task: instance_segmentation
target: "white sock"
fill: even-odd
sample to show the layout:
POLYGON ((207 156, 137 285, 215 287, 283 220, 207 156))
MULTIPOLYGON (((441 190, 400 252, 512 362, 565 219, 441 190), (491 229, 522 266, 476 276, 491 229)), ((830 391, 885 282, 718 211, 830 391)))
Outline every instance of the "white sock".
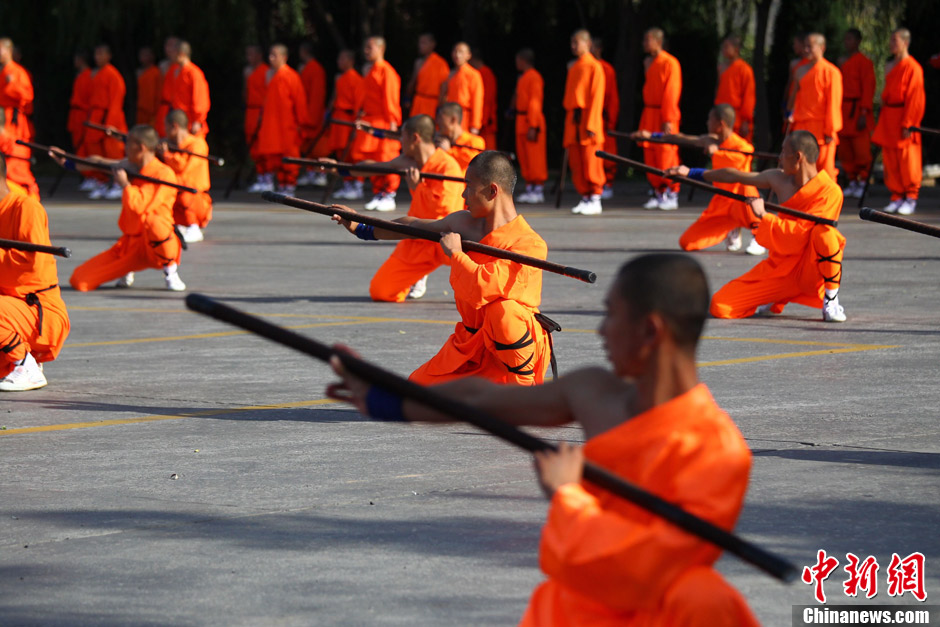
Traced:
POLYGON ((830 289, 826 288, 825 291, 826 299, 828 300, 832 300, 836 298, 838 294, 839 289, 838 288, 834 289, 830 289))
POLYGON ((172 263, 164 267, 164 275, 169 276, 178 272, 178 266, 176 263, 172 263))

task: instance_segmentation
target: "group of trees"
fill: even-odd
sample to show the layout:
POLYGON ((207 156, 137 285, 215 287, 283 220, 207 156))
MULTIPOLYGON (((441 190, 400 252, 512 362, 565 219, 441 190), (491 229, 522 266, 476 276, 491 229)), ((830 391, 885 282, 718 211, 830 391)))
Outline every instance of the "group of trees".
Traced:
MULTIPOLYGON (((888 56, 887 40, 891 30, 901 24, 913 31, 912 53, 926 68, 929 104, 940 101, 940 72, 926 67, 926 60, 940 49, 934 26, 940 22, 940 3, 932 0, 679 0, 670 4, 654 0, 457 0, 445 3, 422 0, 204 0, 200 2, 153 0, 126 2, 119 0, 35 0, 0 3, 0 34, 12 37, 21 51, 23 65, 32 72, 36 86, 35 123, 40 140, 68 145, 65 123, 73 77, 72 56, 77 50, 89 51, 98 41, 111 44, 115 64, 128 82, 127 114, 130 121, 135 110, 137 48, 149 44, 160 54, 165 37, 178 35, 193 44, 193 60, 204 70, 211 87, 210 140, 214 152, 234 156, 244 150, 242 130, 242 88, 245 45, 288 43, 295 63, 297 45, 304 39, 312 41, 328 74, 334 72, 336 53, 345 47, 359 49, 365 36, 381 33, 388 41, 387 57, 406 82, 415 57, 417 35, 428 30, 438 37, 438 51, 448 59, 452 44, 463 39, 478 48, 499 79, 499 107, 508 108, 516 78, 514 52, 528 46, 536 51, 536 66, 545 76, 550 164, 560 160, 561 100, 569 54, 569 34, 583 26, 604 41, 604 55, 617 69, 622 106, 619 128, 634 129, 642 104, 642 32, 655 25, 667 32, 667 48, 683 65, 682 127, 685 132, 702 132, 716 84, 719 43, 730 32, 744 37, 744 56, 754 66, 758 84, 757 147, 774 150, 779 144, 781 102, 795 33, 821 31, 829 41, 827 55, 834 62, 841 52, 842 35, 848 27, 859 27, 865 37, 863 47, 880 70, 888 56)), ((506 149, 512 146, 512 123, 501 119, 500 138, 506 149)), ((940 126, 936 106, 929 106, 925 126, 940 126)), ((940 157, 940 147, 927 144, 933 155, 940 157)))

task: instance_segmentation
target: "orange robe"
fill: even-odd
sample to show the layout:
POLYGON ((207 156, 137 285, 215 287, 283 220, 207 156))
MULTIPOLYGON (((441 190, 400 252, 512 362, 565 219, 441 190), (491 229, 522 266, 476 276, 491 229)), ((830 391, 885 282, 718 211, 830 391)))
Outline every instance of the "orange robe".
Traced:
POLYGON ((522 177, 527 184, 542 185, 547 180, 546 137, 546 128, 543 110, 544 98, 544 82, 540 73, 532 67, 519 76, 516 87, 515 102, 515 122, 516 150, 522 177), (527 134, 530 128, 538 129, 537 139, 533 142, 528 140, 527 134))
MULTIPOLYGON (((55 360, 67 337, 70 329, 69 318, 59 290, 55 256, 42 253, 30 253, 0 248, 0 378, 4 377, 30 352, 39 363, 55 360)), ((9 239, 50 246, 47 215, 39 202, 27 196, 12 191, 0 200, 0 238, 9 239)))
MULTIPOLYGON (((646 71, 643 92, 644 107, 638 129, 653 132, 663 132, 663 124, 669 122, 672 126, 672 132, 678 132, 681 119, 679 104, 682 89, 681 68, 677 58, 662 50, 650 63, 646 71)), ((644 152, 644 163, 659 169, 666 169, 680 164, 678 146, 672 145, 641 142, 644 152)), ((678 193, 680 187, 678 183, 647 173, 648 182, 658 191, 662 192, 668 189, 678 193)))
POLYGON ((250 157, 255 162, 256 170, 259 174, 264 171, 264 163, 257 148, 264 103, 267 86, 266 77, 269 67, 266 63, 259 63, 246 79, 245 94, 245 108, 244 131, 250 157))
POLYGON ((137 77, 137 104, 136 123, 149 125, 155 127, 157 112, 159 108, 162 83, 162 74, 156 64, 145 69, 139 70, 137 77))
MULTIPOLYGON (((208 192, 211 186, 208 160, 179 152, 173 152, 168 150, 163 153, 162 159, 174 172, 180 184, 197 189, 199 193, 195 194, 179 190, 173 207, 174 223, 185 227, 196 224, 202 228, 206 227, 212 216, 212 200, 208 192)), ((178 147, 200 155, 209 155, 209 150, 204 138, 192 134, 178 147)))
POLYGON ((27 147, 16 144, 14 138, 5 131, 0 134, 0 154, 5 155, 7 180, 11 180, 26 189, 28 195, 38 202, 40 198, 38 185, 31 171, 31 149, 27 147))
POLYGON ((751 142, 753 135, 754 112, 756 101, 756 89, 754 75, 751 66, 742 59, 738 58, 733 62, 721 73, 715 99, 714 104, 728 104, 734 108, 735 114, 734 132, 739 134, 743 122, 748 122, 748 133, 744 138, 751 142))
POLYGON ((423 62, 417 74, 410 112, 410 117, 421 114, 425 114, 435 118, 439 102, 442 83, 447 79, 450 69, 446 60, 435 52, 431 52, 423 62))
POLYGON ((569 163, 574 186, 582 196, 601 194, 606 179, 602 162, 594 153, 604 145, 605 137, 603 115, 605 80, 603 68, 593 55, 587 52, 570 65, 567 75, 563 103, 566 114, 563 138, 563 146, 568 149, 569 163))
MULTIPOLYGON (((653 627, 747 627, 758 624, 742 596, 713 569, 721 549, 606 491, 586 482, 562 485, 552 497, 540 543, 540 567, 549 579, 535 589, 521 623, 521 627, 591 625, 653 627)), ((638 415, 586 442, 584 449, 585 458, 644 489, 726 530, 732 530, 743 506, 752 456, 739 430, 725 412, 718 407, 705 384, 699 384, 688 392, 638 415)))
MULTIPOLYGON (((119 71, 110 63, 94 71, 92 82, 92 96, 89 114, 89 121, 102 125, 114 126, 119 132, 127 132, 127 127, 124 112, 124 101, 126 93, 125 82, 119 71)), ((86 128, 85 133, 85 142, 89 155, 99 155, 111 159, 120 159, 125 155, 124 142, 106 136, 102 131, 86 128)), ((106 181, 109 176, 98 173, 95 178, 106 181)))
MULTIPOLYGON (((424 240, 406 239, 400 241, 391 255, 376 272, 370 284, 370 296, 374 301, 387 302, 403 302, 413 284, 439 267, 449 262, 439 243, 424 240)), ((420 219, 436 220, 461 209, 464 205, 462 194, 465 186, 457 182, 423 179, 412 193, 412 199, 408 215, 420 219)), ((462 177, 463 173, 456 161, 446 152, 438 148, 421 168, 422 172, 462 177)))
MULTIPOLYGON (((615 68, 605 60, 597 58, 604 71, 605 83, 603 114, 605 131, 615 130, 619 116, 620 100, 615 68)), ((603 161, 606 183, 611 184, 615 177, 617 166, 615 161, 603 161)), ((618 154, 617 143, 617 138, 607 132, 605 139, 604 150, 614 154, 618 154)))
POLYGON ((885 76, 885 84, 882 94, 882 106, 879 119, 871 140, 882 147, 885 178, 885 183, 895 200, 905 197, 914 199, 918 198, 922 177, 921 133, 913 132, 905 139, 902 134, 904 128, 921 125, 925 110, 925 95, 923 69, 913 57, 909 56, 896 64, 885 76))
POLYGON ((842 98, 843 94, 842 75, 836 66, 823 58, 810 67, 799 81, 794 103, 792 131, 803 130, 811 132, 816 138, 819 145, 819 157, 816 164, 818 170, 825 170, 832 179, 836 178, 835 158, 839 131, 843 128, 842 111, 842 98), (826 144, 826 137, 832 138, 830 142, 826 144))
MULTIPOLYGON (((461 321, 456 324, 454 332, 435 356, 410 375, 410 380, 426 386, 471 376, 479 376, 499 384, 534 385, 542 383, 550 357, 547 333, 535 318, 541 298, 542 270, 475 252, 459 252, 452 255, 450 280, 461 321)), ((520 214, 510 222, 484 236, 479 243, 543 259, 547 257, 547 245, 520 214)))
POLYGON ((27 116, 32 112, 34 93, 32 82, 29 73, 20 65, 12 60, 0 69, 0 105, 4 110, 6 118, 5 126, 8 132, 17 139, 29 140, 32 135, 29 129, 29 123, 27 116))
MULTIPOLYGON (((282 157, 299 157, 302 137, 309 136, 312 129, 308 114, 307 99, 298 73, 285 63, 268 80, 257 144, 258 154, 265 164, 264 172, 277 172, 278 180, 281 185, 295 185, 300 166, 282 163, 282 157)), ((269 69, 269 75, 274 71, 269 69)))
MULTIPOLYGON (((338 120, 354 121, 357 114, 357 94, 360 89, 363 79, 357 71, 351 68, 336 78, 334 92, 333 108, 330 116, 338 120)), ((330 127, 330 150, 341 155, 346 146, 353 129, 351 127, 332 123, 330 127)))
MULTIPOLYGON (((93 257, 76 268, 70 278, 70 284, 76 291, 92 291, 104 283, 124 276, 129 272, 151 268, 160 269, 180 262, 181 244, 174 231, 173 206, 178 191, 172 187, 131 179, 131 184, 125 187, 122 198, 122 206, 118 221, 122 235, 112 247, 93 257)), ((155 158, 140 170, 141 174, 171 182, 177 182, 173 169, 155 158)))
POLYGON ((88 154, 85 141, 86 128, 83 123, 89 119, 90 106, 93 87, 92 72, 90 68, 86 68, 77 75, 73 83, 67 122, 67 127, 72 139, 73 150, 80 156, 84 156, 88 154))
MULTIPOLYGON (((311 126, 310 135, 315 138, 320 132, 325 121, 324 117, 326 102, 326 75, 324 69, 314 58, 304 65, 300 75, 307 99, 308 115, 311 126)), ((315 158, 324 157, 329 154, 329 139, 324 132, 317 146, 305 149, 305 154, 315 158)))
POLYGON ((491 150, 497 150, 498 116, 497 83, 496 76, 490 68, 484 64, 479 69, 483 83, 484 93, 482 119, 482 125, 480 135, 484 138, 486 149, 491 150))
MULTIPOLYGON (((742 276, 729 282, 714 295, 711 304, 711 314, 718 318, 742 318, 751 316, 760 305, 771 304, 773 313, 780 313, 789 301, 811 307, 822 308, 824 288, 838 289, 842 274, 842 258, 846 240, 835 227, 818 224, 783 214, 767 214, 761 221, 755 233, 756 241, 770 250, 768 257, 742 276)), ((832 220, 837 220, 841 211, 843 196, 841 189, 825 171, 820 172, 781 205, 832 220)))
POLYGON ((487 149, 484 138, 480 136, 472 134, 467 131, 463 131, 461 135, 456 139, 455 145, 448 152, 457 162, 462 172, 461 176, 464 176, 470 161, 483 151, 487 149))
POLYGON ((484 91, 483 79, 480 72, 467 63, 461 66, 453 69, 446 82, 443 102, 457 102, 463 110, 462 123, 464 130, 476 129, 481 130, 483 123, 484 91))
POLYGON ((188 62, 182 66, 177 63, 172 64, 164 77, 162 88, 161 101, 155 128, 161 136, 165 136, 165 118, 169 111, 175 109, 180 109, 187 115, 191 128, 197 123, 202 124, 198 134, 204 137, 208 132, 206 118, 211 106, 208 84, 201 69, 192 62, 188 62))
MULTIPOLYGON (((687 251, 704 249, 717 244, 724 240, 730 231, 737 228, 752 228, 758 221, 748 205, 742 202, 714 194, 704 212, 680 237, 679 242, 681 248, 687 251)), ((712 165, 713 169, 732 168, 746 172, 751 171, 752 156, 726 151, 718 151, 712 157, 712 165)), ((760 196, 755 187, 737 183, 713 183, 716 187, 742 195, 754 197, 760 196)), ((719 147, 753 152, 754 148, 750 143, 733 132, 719 147)))
POLYGON ((841 65, 843 84, 843 94, 842 107, 843 127, 839 134, 838 157, 849 181, 868 181, 872 159, 870 138, 874 123, 873 100, 876 80, 872 61, 860 52, 857 52, 841 65), (864 111, 867 122, 862 130, 858 129, 858 119, 864 111))
MULTIPOLYGON (((356 109, 363 121, 376 128, 389 129, 393 125, 400 126, 402 122, 402 111, 400 105, 401 84, 399 75, 387 61, 381 60, 374 63, 360 84, 356 99, 356 109)), ((357 132, 354 141, 353 152, 358 160, 369 159, 380 162, 388 161, 396 157, 401 152, 401 143, 392 139, 381 139, 369 133, 357 132)), ((380 175, 371 177, 373 193, 394 193, 400 184, 400 178, 396 175, 380 175)))

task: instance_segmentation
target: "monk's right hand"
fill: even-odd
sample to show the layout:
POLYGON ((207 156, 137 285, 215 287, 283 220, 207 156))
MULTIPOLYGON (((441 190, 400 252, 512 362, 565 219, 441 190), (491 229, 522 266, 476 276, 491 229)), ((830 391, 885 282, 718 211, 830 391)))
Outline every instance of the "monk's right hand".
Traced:
POLYGON ((648 139, 651 137, 651 133, 646 130, 638 130, 631 133, 631 138, 636 140, 637 139, 648 139))
POLYGON ((753 197, 749 198, 747 202, 755 216, 759 219, 763 219, 766 214, 763 198, 759 197, 753 197))
MULTIPOLYGON (((334 164, 338 162, 335 159, 324 157, 317 160, 323 163, 329 163, 334 164)), ((332 171, 332 168, 326 168, 322 166, 318 166, 314 165, 312 168, 320 172, 332 171)))
POLYGON ((530 127, 527 131, 526 140, 531 143, 537 142, 539 132, 539 128, 535 127, 530 127))
POLYGON ((688 176, 689 172, 689 167, 682 165, 673 166, 665 170, 665 174, 668 176, 688 176))
MULTIPOLYGON (((326 395, 332 399, 352 404, 362 415, 368 415, 366 400, 370 385, 349 373, 338 356, 334 354, 330 360, 330 365, 341 380, 327 385, 326 395)), ((335 352, 342 352, 358 357, 358 355, 348 347, 339 343, 333 346, 335 352)))
POLYGON ((48 155, 60 165, 64 168, 66 160, 64 154, 65 156, 65 151, 55 146, 50 146, 48 153, 48 155))
MULTIPOLYGON (((331 216, 332 221, 333 221, 347 229, 350 233, 355 234, 355 230, 359 225, 359 223, 340 216, 336 214, 331 216)), ((337 205, 332 205, 341 208, 350 213, 356 213, 354 209, 337 205)))
POLYGON ((580 482, 583 473, 584 457, 582 447, 561 442, 557 451, 546 450, 534 453, 534 463, 540 485, 547 498, 551 499, 556 491, 564 485, 580 482))
POLYGON ((409 190, 414 191, 420 182, 421 181, 420 172, 418 168, 414 167, 410 167, 405 170, 404 177, 407 183, 409 190))

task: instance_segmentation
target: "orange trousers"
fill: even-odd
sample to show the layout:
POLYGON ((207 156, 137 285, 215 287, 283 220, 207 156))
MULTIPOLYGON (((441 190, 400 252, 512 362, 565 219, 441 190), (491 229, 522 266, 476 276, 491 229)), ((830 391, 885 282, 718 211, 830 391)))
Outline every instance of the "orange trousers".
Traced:
POLYGON ((539 185, 544 184, 548 177, 545 132, 538 133, 538 139, 534 142, 529 142, 525 133, 516 133, 516 151, 522 177, 526 184, 539 185))
POLYGON ((838 139, 834 139, 828 144, 825 143, 819 144, 819 156, 817 162, 817 170, 825 170, 835 182, 839 172, 835 166, 835 160, 839 143, 838 139))
MULTIPOLYGON (((617 162, 611 161, 603 160, 604 169, 606 178, 606 184, 612 184, 615 178, 617 167, 617 162)), ((606 135, 604 146, 604 151, 614 154, 619 154, 617 151, 617 138, 607 133, 606 135)))
POLYGON ((892 148, 884 147, 882 150, 885 184, 891 193, 892 200, 897 200, 905 197, 913 199, 918 198, 922 180, 922 154, 920 142, 911 142, 908 146, 901 148, 892 148))
POLYGON ((299 174, 300 169, 299 165, 283 163, 282 157, 292 157, 296 158, 300 156, 299 146, 293 144, 285 154, 264 154, 259 156, 260 161, 263 162, 263 172, 268 173, 276 173, 277 181, 279 185, 295 185, 299 174))
POLYGON ((166 228, 167 236, 158 240, 150 240, 146 235, 123 235, 112 247, 93 257, 76 268, 70 278, 70 284, 78 291, 92 291, 104 283, 124 276, 129 272, 142 270, 150 268, 161 269, 174 263, 179 264, 181 249, 180 242, 172 230, 166 228))
POLYGON ((202 192, 194 195, 188 192, 179 192, 173 207, 174 223, 183 226, 189 226, 195 224, 199 225, 201 228, 205 228, 212 218, 212 200, 210 196, 207 192, 202 192))
POLYGON ((841 282, 843 254, 846 240, 836 228, 826 225, 815 225, 810 232, 810 240, 794 273, 783 276, 762 276, 761 269, 769 267, 770 259, 763 261, 751 271, 740 277, 731 281, 715 293, 712 299, 710 310, 715 318, 745 318, 753 315, 759 306, 773 303, 772 312, 781 313, 786 302, 797 301, 803 304, 818 300, 821 307, 820 288, 838 289, 841 282))
POLYGON ((872 163, 870 134, 866 131, 853 136, 840 135, 837 154, 843 170, 849 181, 858 181, 863 182, 868 180, 872 163))
POLYGON ((695 222, 686 229, 679 239, 680 247, 686 251, 700 250, 721 243, 734 228, 749 228, 758 222, 749 206, 744 203, 720 196, 714 196, 705 210, 695 222))
POLYGON ((38 295, 42 308, 42 328, 40 333, 40 307, 28 305, 25 300, 14 296, 0 295, 0 378, 4 377, 30 352, 39 363, 54 360, 69 334, 70 323, 57 287, 52 290, 38 295))
POLYGON ((406 298, 410 287, 421 278, 429 274, 442 265, 448 265, 449 261, 439 243, 422 240, 409 240, 400 241, 391 255, 379 268, 371 281, 369 290, 371 299, 378 302, 403 302, 406 298))
MULTIPOLYGON (((644 147, 644 163, 649 166, 664 170, 670 167, 680 165, 678 146, 674 145, 656 144, 647 143, 644 147)), ((680 188, 679 183, 651 174, 647 174, 647 178, 651 186, 659 193, 665 192, 667 189, 677 193, 680 188)))
POLYGON ((408 379, 423 385, 431 385, 471 376, 478 376, 498 384, 517 385, 537 385, 543 383, 550 356, 547 333, 534 317, 533 312, 515 301, 499 299, 483 306, 483 323, 479 329, 469 330, 460 322, 438 354, 411 374, 408 379))
MULTIPOLYGON (((396 158, 400 153, 400 143, 396 146, 391 144, 397 143, 389 140, 385 140, 380 142, 378 149, 370 152, 362 151, 354 144, 352 159, 356 161, 367 160, 371 160, 379 162, 384 162, 396 158)), ((397 175, 374 175, 370 177, 372 188, 374 194, 383 193, 392 193, 396 192, 400 184, 400 177, 397 175)))
POLYGON ((585 145, 577 144, 568 146, 569 166, 574 186, 581 196, 598 195, 602 193, 605 180, 603 161, 595 155, 596 151, 601 149, 602 143, 585 145))
POLYGON ((497 134, 495 130, 485 128, 481 130, 481 136, 484 140, 486 150, 497 150, 497 134))

